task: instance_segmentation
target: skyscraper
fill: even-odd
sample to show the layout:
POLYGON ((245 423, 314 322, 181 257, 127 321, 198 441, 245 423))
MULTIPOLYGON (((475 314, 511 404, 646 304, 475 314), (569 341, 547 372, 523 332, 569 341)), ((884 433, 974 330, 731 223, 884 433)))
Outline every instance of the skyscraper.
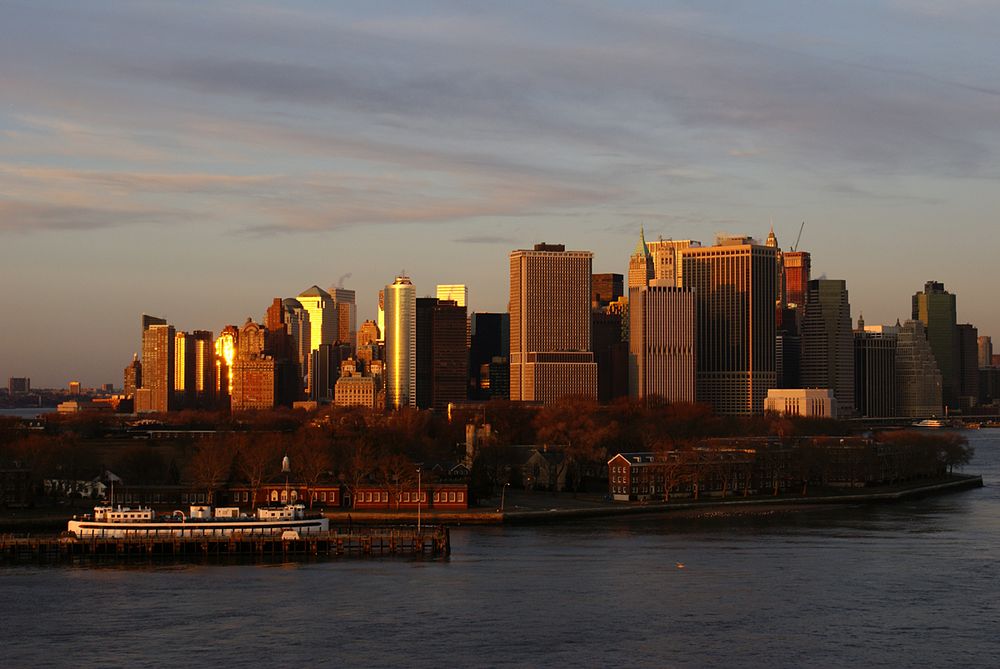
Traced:
POLYGON ((854 339, 848 292, 845 280, 817 279, 808 282, 805 311, 802 323, 802 346, 801 381, 804 388, 824 388, 832 390, 837 401, 838 417, 852 416, 854 409, 854 339))
POLYGON ((775 300, 776 296, 775 249, 759 245, 748 237, 720 237, 712 247, 691 247, 681 251, 682 287, 694 288, 696 301, 697 399, 712 405, 717 413, 746 415, 763 412, 767 390, 776 386, 775 331, 775 300))
POLYGON ((466 400, 466 391, 468 356, 466 346, 466 329, 467 325, 466 308, 451 300, 432 298, 416 298, 416 404, 418 408, 433 408, 439 411, 445 411, 449 403, 458 403, 466 400))
MULTIPOLYGON (((174 390, 175 358, 175 329, 160 319, 155 319, 162 322, 152 322, 143 330, 142 343, 142 389, 148 392, 142 393, 137 392, 136 412, 167 412, 173 407, 172 395, 174 390)), ((144 327, 147 318, 152 318, 144 316, 144 327)))
POLYGON ((349 344, 353 350, 357 345, 357 318, 356 291, 340 287, 331 286, 329 292, 337 309, 338 326, 336 339, 338 343, 349 344))
POLYGON ((701 247, 701 242, 692 240, 674 240, 661 238, 646 244, 652 259, 653 269, 653 275, 652 279, 656 281, 658 286, 678 286, 682 285, 683 268, 680 262, 681 253, 686 249, 701 247))
POLYGON ((993 350, 991 338, 990 336, 979 336, 977 340, 977 359, 979 368, 986 368, 992 366, 993 350))
POLYGON ((176 332, 174 342, 174 398, 175 408, 188 408, 194 405, 195 391, 195 365, 194 338, 186 332, 176 332))
POLYGON ((919 320, 907 320, 899 330, 896 357, 896 407, 898 416, 915 418, 939 416, 942 412, 942 378, 924 328, 923 322, 919 320))
POLYGON ((392 285, 387 285, 383 292, 384 297, 385 329, 384 333, 386 364, 385 378, 386 382, 386 403, 388 408, 397 409, 407 406, 416 407, 416 291, 409 277, 397 276, 392 285))
POLYGON ((509 399, 510 318, 508 313, 498 313, 476 312, 471 317, 470 380, 469 399, 487 400, 493 398, 509 399), (498 394, 499 389, 492 383, 491 366, 504 366, 507 371, 503 394, 498 394))
POLYGON ((142 368, 141 363, 138 358, 138 354, 134 354, 132 361, 124 370, 124 374, 123 393, 127 399, 135 396, 136 390, 142 386, 142 368))
POLYGON ((468 307, 468 289, 466 285, 462 284, 438 284, 436 288, 436 296, 438 300, 451 300, 455 302, 458 307, 468 307))
POLYGON ((641 287, 647 285, 649 280, 654 279, 654 271, 653 260, 644 238, 644 231, 641 227, 640 232, 640 237, 635 249, 629 259, 628 278, 627 284, 629 289, 633 287, 641 287))
POLYGON ((597 307, 604 307, 613 302, 624 295, 624 278, 622 274, 612 273, 599 273, 592 275, 592 306, 597 307))
POLYGON ((213 332, 204 330, 193 330, 190 336, 193 349, 194 398, 196 406, 206 408, 213 406, 215 399, 215 362, 213 332))
POLYGON ((240 330, 237 342, 237 351, 232 370, 232 384, 231 407, 232 411, 267 409, 275 407, 277 392, 275 361, 267 352, 267 328, 248 319, 240 330))
POLYGON ((978 357, 978 331, 976 327, 970 324, 957 324, 959 375, 958 401, 961 408, 968 409, 978 404, 979 390, 978 357))
POLYGON ((510 253, 510 396, 513 401, 551 402, 565 395, 581 395, 596 398, 597 372, 591 348, 591 297, 592 253, 587 251, 566 251, 564 245, 536 244, 533 250, 516 250, 510 253))
POLYGON ((943 283, 927 281, 923 292, 914 294, 912 301, 912 319, 921 321, 924 325, 929 343, 941 375, 943 403, 950 407, 958 407, 959 377, 959 350, 956 311, 956 299, 954 295, 946 291, 943 283))
POLYGON ((896 353, 899 327, 881 326, 864 327, 862 322, 854 333, 855 410, 859 416, 866 418, 891 418, 896 416, 896 353))
MULTIPOLYGON (((310 351, 316 351, 321 344, 333 344, 337 341, 340 324, 336 304, 329 293, 315 285, 297 295, 297 300, 308 313, 310 328, 310 351)), ((311 366, 307 371, 307 384, 311 389, 311 377, 312 371, 311 366)))
POLYGON ((807 284, 810 280, 811 268, 811 257, 808 252, 800 251, 788 251, 782 253, 782 264, 784 269, 785 295, 786 303, 803 306, 806 301, 807 284))
POLYGON ((652 285, 647 287, 631 288, 629 296, 630 312, 629 372, 628 376, 630 396, 640 398, 656 396, 672 402, 694 402, 696 398, 695 295, 691 289, 652 285))

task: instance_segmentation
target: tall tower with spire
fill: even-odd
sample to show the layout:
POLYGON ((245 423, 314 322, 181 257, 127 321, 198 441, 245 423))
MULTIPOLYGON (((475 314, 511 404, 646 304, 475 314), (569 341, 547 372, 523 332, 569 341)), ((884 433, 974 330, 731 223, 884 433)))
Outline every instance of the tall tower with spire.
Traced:
POLYGON ((633 253, 630 257, 629 261, 628 280, 628 288, 630 289, 634 287, 639 288, 647 286, 649 281, 654 278, 654 270, 653 259, 645 240, 644 235, 644 230, 641 226, 640 231, 640 238, 633 253))

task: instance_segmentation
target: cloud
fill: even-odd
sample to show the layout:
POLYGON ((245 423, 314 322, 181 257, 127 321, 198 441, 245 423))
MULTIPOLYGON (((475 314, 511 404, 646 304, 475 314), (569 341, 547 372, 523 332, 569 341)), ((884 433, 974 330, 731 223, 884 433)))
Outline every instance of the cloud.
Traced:
POLYGON ((174 214, 168 211, 160 211, 145 209, 119 209, 64 205, 57 205, 9 200, 0 200, 0 232, 89 231, 139 223, 161 223, 174 218, 174 214))

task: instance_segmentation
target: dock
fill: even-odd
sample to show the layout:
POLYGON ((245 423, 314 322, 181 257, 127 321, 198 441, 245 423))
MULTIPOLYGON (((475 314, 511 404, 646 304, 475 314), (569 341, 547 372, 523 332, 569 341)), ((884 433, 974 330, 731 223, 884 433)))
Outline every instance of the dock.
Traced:
POLYGON ((450 556, 450 535, 447 527, 435 526, 418 530, 414 528, 379 528, 367 527, 352 531, 335 531, 303 535, 299 538, 287 539, 277 536, 182 537, 164 536, 141 536, 127 538, 24 537, 0 535, 0 562, 39 562, 44 563, 104 561, 173 560, 177 561, 215 559, 261 560, 265 561, 308 558, 324 559, 397 557, 441 559, 450 556))

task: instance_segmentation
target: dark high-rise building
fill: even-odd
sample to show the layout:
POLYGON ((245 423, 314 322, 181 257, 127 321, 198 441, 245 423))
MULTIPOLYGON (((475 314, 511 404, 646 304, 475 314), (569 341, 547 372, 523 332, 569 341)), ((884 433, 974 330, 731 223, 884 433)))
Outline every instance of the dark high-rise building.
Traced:
POLYGON ((718 414, 745 415, 763 413, 767 390, 776 386, 775 333, 775 302, 777 293, 775 263, 775 249, 759 245, 748 237, 722 237, 714 246, 685 248, 681 252, 681 286, 695 289, 696 312, 697 400, 712 405, 718 414))
POLYGON ((775 339, 776 387, 783 389, 797 389, 802 388, 801 374, 802 350, 802 341, 800 335, 790 333, 784 330, 779 330, 775 339))
POLYGON ((981 368, 992 367, 993 350, 991 338, 990 336, 979 336, 977 340, 977 349, 978 367, 981 368))
POLYGON ((854 332, 855 409, 858 415, 865 418, 891 418, 896 416, 896 352, 898 332, 898 327, 880 327, 867 329, 862 328, 854 332))
POLYGON ((607 403, 616 398, 628 396, 628 343, 623 337, 622 315, 615 313, 608 313, 601 311, 596 311, 591 314, 592 326, 592 344, 597 370, 597 398, 600 403, 607 403))
POLYGON ((466 346, 466 308, 453 300, 440 300, 436 298, 416 298, 416 403, 418 408, 433 408, 439 411, 445 411, 449 403, 465 402, 468 358, 466 346))
POLYGON ((836 397, 839 417, 848 417, 854 413, 854 338, 848 293, 845 280, 817 279, 808 282, 804 317, 802 323, 802 351, 801 380, 803 388, 829 388, 836 397))
POLYGON ((592 305, 598 307, 606 307, 609 303, 617 301, 623 295, 623 288, 624 278, 622 274, 612 273, 592 274, 592 305))
POLYGON ((924 325, 929 343, 941 375, 943 401, 946 406, 957 408, 960 385, 958 337, 956 311, 956 297, 945 290, 943 282, 927 281, 923 292, 915 294, 912 299, 912 319, 921 321, 924 325))
MULTIPOLYGON (((142 338, 142 390, 148 392, 141 393, 137 391, 136 412, 167 412, 173 407, 175 363, 175 328, 164 323, 152 322, 154 318, 143 315, 144 328, 142 338), (146 328, 147 317, 151 322, 146 328)), ((164 319, 154 319, 159 322, 164 319)))
POLYGON ((588 251, 566 251, 564 245, 536 244, 533 250, 516 250, 510 253, 510 400, 548 403, 567 395, 582 395, 597 399, 597 371, 591 347, 591 297, 592 253, 588 251))
POLYGON ((970 408, 978 403, 979 391, 978 358, 979 360, 978 331, 976 327, 970 324, 958 324, 957 329, 957 334, 959 353, 959 386, 958 393, 959 405, 965 409, 970 408))
POLYGON ((213 332, 204 330, 195 330, 190 334, 194 361, 193 363, 195 406, 205 409, 215 406, 217 388, 215 380, 216 374, 215 366, 216 362, 215 356, 213 332))
POLYGON ((488 400, 492 398, 509 399, 510 318, 508 313, 494 313, 478 312, 471 315, 471 340, 469 369, 470 383, 468 398, 475 400, 488 400), (507 379, 502 392, 492 381, 492 370, 494 365, 502 365, 506 370, 503 375, 507 379))

